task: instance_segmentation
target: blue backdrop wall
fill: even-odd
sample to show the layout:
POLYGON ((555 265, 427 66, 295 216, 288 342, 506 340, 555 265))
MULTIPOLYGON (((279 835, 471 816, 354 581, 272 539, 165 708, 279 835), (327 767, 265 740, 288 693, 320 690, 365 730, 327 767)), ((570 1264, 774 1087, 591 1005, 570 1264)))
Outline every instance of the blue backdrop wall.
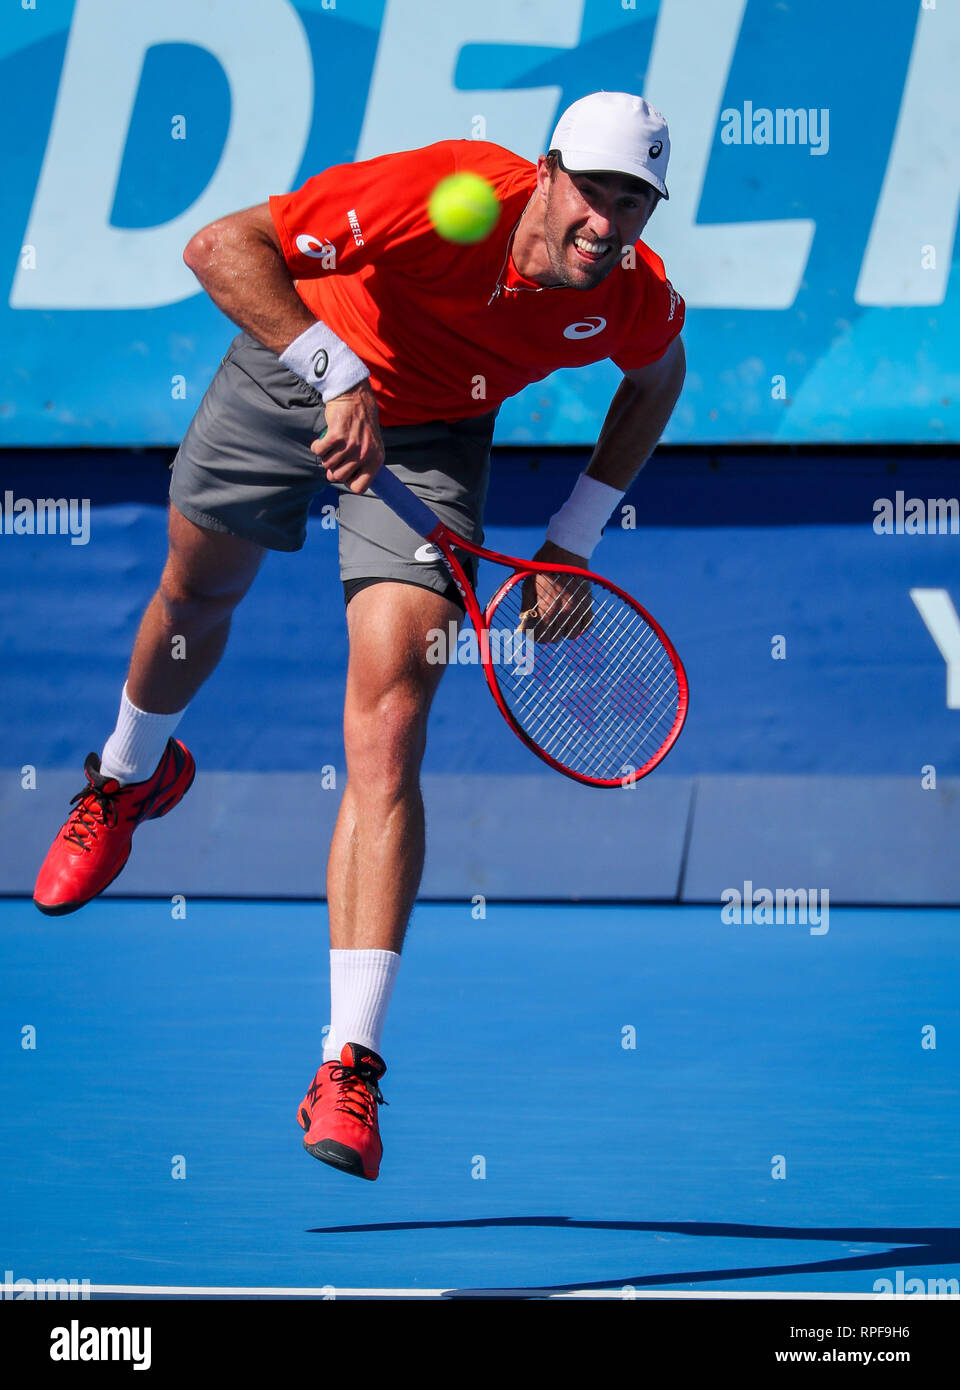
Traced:
MULTIPOLYGON (((0 15, 0 117, 7 132, 0 224, 0 259, 9 270, 0 303, 0 444, 178 442, 232 332, 180 261, 183 244, 206 221, 296 185, 331 164, 450 137, 487 138, 535 159, 565 104, 597 88, 642 91, 671 122, 670 201, 658 207, 647 236, 687 303, 688 381, 666 438, 672 442, 956 440, 960 334, 955 235, 960 187, 960 107, 954 92, 960 61, 960 7, 948 0, 681 0, 322 0, 167 0, 155 6, 120 0, 13 0, 0 15)), ((617 377, 610 363, 553 377, 507 404, 498 422, 500 442, 586 443, 594 439, 617 377)))
MULTIPOLYGON (((960 471, 952 459, 858 452, 819 457, 726 449, 712 453, 661 450, 635 484, 596 556, 604 571, 642 598, 674 638, 689 673, 691 702, 687 729, 664 765, 632 791, 591 791, 549 772, 505 729, 476 668, 456 665, 444 678, 432 718, 424 781, 431 814, 426 896, 683 898, 709 901, 742 882, 828 887, 835 901, 960 902, 960 581, 960 471), (936 498, 954 502, 936 525, 936 498)), ((328 492, 316 499, 307 546, 295 555, 272 554, 236 618, 227 654, 180 727, 202 771, 177 815, 141 829, 123 892, 321 895, 326 844, 345 779, 340 727, 347 645, 328 492)), ((6 454, 4 484, 16 498, 82 493, 91 500, 86 535, 0 535, 0 649, 5 772, 0 779, 0 891, 27 891, 91 748, 99 750, 113 723, 134 630, 163 563, 168 454, 40 453, 6 454)), ((496 453, 488 514, 488 538, 507 552, 533 553, 546 520, 586 461, 583 453, 516 449, 496 453)))
MULTIPOLYGON (((725 450, 709 455, 661 450, 635 483, 594 558, 606 575, 638 595, 672 635, 688 671, 692 691, 689 723, 665 767, 671 774, 812 773, 919 776, 921 766, 932 761, 944 775, 960 776, 960 716, 947 706, 947 663, 910 592, 943 590, 959 601, 960 468, 954 460, 838 455, 818 458, 725 450), (883 533, 881 501, 888 498, 895 518, 897 492, 905 499, 954 496, 953 525, 920 534, 883 533)), ((91 504, 88 537, 0 535, 0 587, 9 597, 0 619, 6 711, 16 718, 17 760, 52 766, 81 762, 92 735, 112 718, 137 622, 158 578, 165 553, 167 454, 124 455, 8 453, 2 460, 3 481, 15 497, 71 495, 81 485, 91 504)), ((338 760, 346 646, 331 489, 313 502, 308 543, 298 554, 270 554, 253 589, 238 611, 226 657, 192 713, 190 727, 210 768, 237 771, 313 771, 338 760)), ((471 773, 542 769, 502 726, 477 672, 464 666, 449 673, 436 706, 426 770, 471 773)), ((509 553, 531 554, 540 543, 545 520, 568 493, 586 455, 516 449, 496 454, 486 520, 488 542, 509 553)), ((483 566, 480 588, 491 592, 497 568, 483 566)), ((940 637, 952 654, 954 639, 947 624, 940 637)))

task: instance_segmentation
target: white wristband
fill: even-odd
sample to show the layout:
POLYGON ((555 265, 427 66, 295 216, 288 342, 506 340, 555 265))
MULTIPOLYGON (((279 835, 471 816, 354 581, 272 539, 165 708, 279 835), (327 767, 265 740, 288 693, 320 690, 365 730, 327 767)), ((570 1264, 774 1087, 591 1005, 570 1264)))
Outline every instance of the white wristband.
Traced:
POLYGON ((601 537, 602 531, 614 508, 625 493, 583 473, 578 479, 570 496, 557 513, 551 517, 546 534, 547 540, 573 553, 589 560, 601 537))
POLYGON ((320 393, 325 402, 344 393, 369 376, 369 370, 359 357, 323 322, 317 321, 294 340, 279 357, 283 365, 320 393))

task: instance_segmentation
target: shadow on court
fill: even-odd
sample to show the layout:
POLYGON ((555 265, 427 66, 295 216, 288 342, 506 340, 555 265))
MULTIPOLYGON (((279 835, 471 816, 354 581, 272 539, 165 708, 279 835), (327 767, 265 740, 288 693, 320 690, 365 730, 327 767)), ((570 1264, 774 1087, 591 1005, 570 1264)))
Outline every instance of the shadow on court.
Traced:
POLYGON ((816 1274, 849 1271, 889 1270, 892 1263, 904 1271, 936 1265, 940 1269, 960 1262, 960 1228, 868 1228, 805 1228, 716 1223, 669 1223, 573 1219, 556 1216, 531 1216, 449 1221, 400 1222, 311 1228, 310 1234, 380 1233, 401 1231, 462 1230, 504 1227, 626 1231, 671 1234, 707 1238, 722 1237, 779 1242, 802 1241, 884 1245, 884 1249, 830 1260, 616 1276, 606 1280, 516 1289, 452 1289, 446 1296, 495 1297, 500 1294, 537 1296, 579 1290, 604 1290, 628 1286, 635 1288, 810 1273, 816 1274))

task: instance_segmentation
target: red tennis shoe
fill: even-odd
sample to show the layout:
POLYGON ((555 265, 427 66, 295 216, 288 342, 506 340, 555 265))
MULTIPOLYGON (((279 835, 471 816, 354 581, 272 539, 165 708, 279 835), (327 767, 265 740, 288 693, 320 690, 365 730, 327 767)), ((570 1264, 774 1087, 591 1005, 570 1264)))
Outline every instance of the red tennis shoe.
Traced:
POLYGON ((183 744, 171 737, 154 774, 145 781, 121 785, 101 775, 99 756, 90 752, 83 767, 89 786, 72 798, 74 809, 53 843, 40 870, 34 892, 34 904, 47 915, 62 915, 75 911, 97 896, 118 876, 130 856, 133 832, 142 821, 162 817, 183 798, 193 781, 196 769, 193 757, 183 744))
POLYGON ((306 1132, 303 1148, 316 1158, 353 1175, 370 1180, 377 1179, 382 1153, 382 1144, 379 1133, 377 1106, 386 1103, 377 1084, 386 1071, 385 1063, 374 1051, 356 1044, 346 1044, 342 1049, 340 1062, 327 1062, 320 1067, 306 1096, 298 1109, 298 1122, 306 1132))

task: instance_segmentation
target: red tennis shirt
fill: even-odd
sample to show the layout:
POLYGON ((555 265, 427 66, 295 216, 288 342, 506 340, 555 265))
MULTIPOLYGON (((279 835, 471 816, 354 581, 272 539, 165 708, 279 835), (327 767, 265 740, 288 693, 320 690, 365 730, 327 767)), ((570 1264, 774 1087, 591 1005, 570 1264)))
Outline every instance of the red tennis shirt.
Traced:
POLYGON ((384 427, 480 415, 556 369, 574 367, 609 358, 624 371, 657 361, 681 330, 686 306, 666 277, 662 262, 641 240, 636 243, 635 269, 619 263, 595 289, 541 288, 518 273, 510 254, 511 236, 536 186, 536 166, 504 148, 487 142, 448 140, 423 148, 329 168, 291 193, 270 197, 270 211, 300 297, 367 365, 384 427), (439 237, 428 218, 426 202, 442 177, 469 169, 490 181, 503 208, 496 227, 484 241, 472 246, 455 245, 439 237))

